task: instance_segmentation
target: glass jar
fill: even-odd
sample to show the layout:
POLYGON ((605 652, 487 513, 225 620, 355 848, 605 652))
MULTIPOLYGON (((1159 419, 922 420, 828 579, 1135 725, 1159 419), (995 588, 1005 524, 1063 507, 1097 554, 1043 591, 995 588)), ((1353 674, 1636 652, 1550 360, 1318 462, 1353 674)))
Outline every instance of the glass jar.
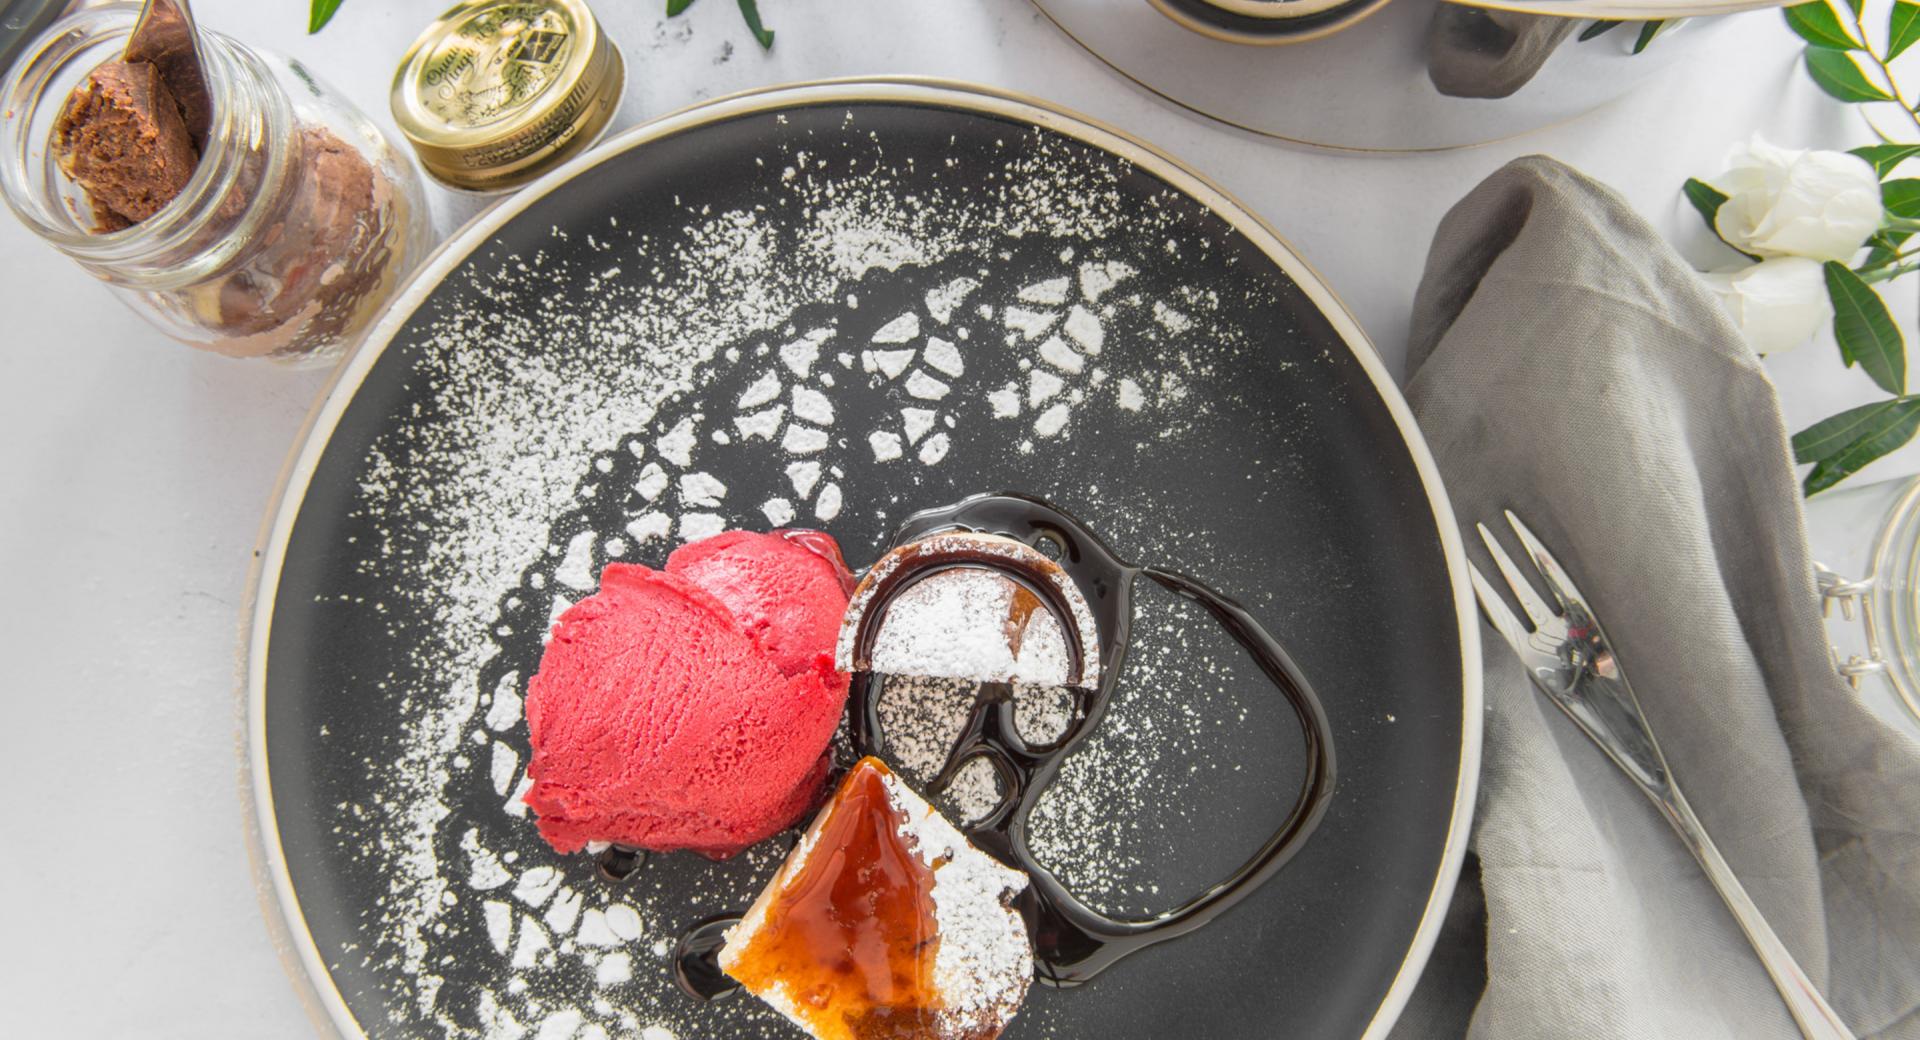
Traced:
POLYGON ((1858 689, 1863 679, 1874 675, 1884 679, 1913 723, 1920 726, 1920 478, 1904 483, 1887 511, 1866 563, 1866 576, 1854 581, 1816 564, 1818 584, 1829 614, 1836 605, 1845 621, 1857 623, 1864 652, 1835 651, 1835 668, 1858 689))
POLYGON ((426 250, 430 235, 419 179, 372 123, 298 62, 201 28, 198 39, 213 116, 205 147, 180 193, 145 220, 113 230, 99 225, 86 192, 60 171, 53 133, 71 91, 103 62, 120 58, 140 7, 125 3, 87 9, 57 23, 32 45, 0 91, 6 118, 0 182, 10 208, 37 234, 105 282, 137 312, 175 339, 224 354, 294 360, 332 359, 352 345, 426 250))

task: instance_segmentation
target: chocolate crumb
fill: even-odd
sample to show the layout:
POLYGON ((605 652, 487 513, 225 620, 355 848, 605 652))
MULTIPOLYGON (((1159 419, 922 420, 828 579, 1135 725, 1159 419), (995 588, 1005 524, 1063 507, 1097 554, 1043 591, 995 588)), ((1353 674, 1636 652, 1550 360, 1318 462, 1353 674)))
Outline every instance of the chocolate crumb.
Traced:
POLYGON ((97 197, 89 197, 89 204, 95 224, 92 233, 99 234, 115 232, 133 226, 134 222, 115 211, 97 197))
POLYGON ((73 91, 54 128, 54 153, 60 169, 87 191, 99 231, 114 231, 148 219, 172 201, 188 183, 198 161, 176 100, 150 62, 109 61, 95 68, 84 83, 73 91))

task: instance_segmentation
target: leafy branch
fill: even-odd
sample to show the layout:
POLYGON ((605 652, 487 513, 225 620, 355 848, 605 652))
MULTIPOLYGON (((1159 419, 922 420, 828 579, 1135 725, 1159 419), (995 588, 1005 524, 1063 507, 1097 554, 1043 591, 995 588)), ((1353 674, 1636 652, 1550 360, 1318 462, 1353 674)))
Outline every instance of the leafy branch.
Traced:
POLYGON ((1804 483, 1805 493, 1811 495, 1830 488, 1869 463, 1907 443, 1920 429, 1920 397, 1904 395, 1850 409, 1816 424, 1791 438, 1796 463, 1813 465, 1804 483))
POLYGON ((1864 0, 1817 0, 1784 8, 1788 26, 1808 44, 1803 60, 1810 77, 1828 94, 1847 103, 1888 103, 1897 108, 1904 120, 1920 134, 1920 107, 1908 99, 1891 70, 1891 63, 1916 42, 1920 42, 1920 3, 1896 0, 1891 9, 1883 43, 1877 46, 1870 40, 1863 19, 1864 0))
MULTIPOLYGON (((1641 54, 1668 23, 1661 20, 1641 22, 1641 27, 1630 53, 1641 54)), ((1619 20, 1596 20, 1586 27, 1578 36, 1578 41, 1583 42, 1593 39, 1627 23, 1619 20)))
MULTIPOLYGON (((1832 314, 1831 328, 1845 366, 1857 366, 1890 397, 1830 417, 1796 434, 1792 441, 1796 462, 1811 466, 1802 486, 1808 496, 1827 490, 1920 434, 1920 395, 1908 394, 1908 360, 1905 339, 1876 287, 1920 270, 1920 244, 1913 241, 1920 228, 1920 178, 1896 176, 1904 163, 1920 157, 1920 143, 1893 142, 1876 126, 1881 143, 1854 149, 1849 153, 1871 168, 1871 177, 1856 165, 1852 177, 1866 189, 1878 180, 1881 214, 1876 228, 1866 216, 1831 252, 1781 246, 1779 241, 1757 241, 1738 219, 1726 230, 1718 219, 1730 196, 1711 184, 1690 178, 1682 188, 1685 196, 1719 238, 1757 264, 1799 263, 1796 272, 1814 273, 1807 257, 1822 261, 1816 269, 1832 314), (1864 256, 1845 245, 1863 234, 1864 256), (1763 260, 1797 253, 1802 259, 1763 260), (1851 254, 1847 263, 1832 257, 1851 254)), ((1920 40, 1920 1, 1894 0, 1881 42, 1876 45, 1863 20, 1864 0, 1816 0, 1784 8, 1786 23, 1807 44, 1802 63, 1820 89, 1844 103, 1894 106, 1920 136, 1920 111, 1893 74, 1892 62, 1920 40)), ((1831 153, 1817 153, 1832 171, 1852 161, 1831 153)))

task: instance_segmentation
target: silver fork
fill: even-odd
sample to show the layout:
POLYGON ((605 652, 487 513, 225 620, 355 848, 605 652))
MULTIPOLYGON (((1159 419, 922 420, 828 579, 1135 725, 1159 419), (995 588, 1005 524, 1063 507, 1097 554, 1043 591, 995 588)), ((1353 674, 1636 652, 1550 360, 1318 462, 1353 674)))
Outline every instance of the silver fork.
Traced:
POLYGON ((1553 599, 1552 605, 1541 597, 1484 523, 1475 526, 1528 622, 1523 624, 1477 567, 1469 570, 1483 611, 1519 656, 1534 684, 1572 719, 1652 800, 1692 853, 1747 936, 1804 1036, 1812 1040, 1854 1040, 1852 1034, 1774 933, 1718 851, 1680 791, 1629 686, 1624 671, 1587 600, 1541 542, 1510 510, 1504 514, 1553 599))

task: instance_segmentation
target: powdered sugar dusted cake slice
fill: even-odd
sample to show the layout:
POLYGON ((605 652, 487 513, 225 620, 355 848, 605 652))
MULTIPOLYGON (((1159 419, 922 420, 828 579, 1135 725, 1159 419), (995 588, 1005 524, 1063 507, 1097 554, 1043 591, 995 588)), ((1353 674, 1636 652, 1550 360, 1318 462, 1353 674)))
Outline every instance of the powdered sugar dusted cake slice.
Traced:
POLYGON ((894 548, 874 564, 854 591, 836 643, 836 666, 839 670, 1053 686, 1098 684, 1099 639, 1090 607, 1072 578, 1055 562, 1027 544, 998 535, 954 530, 938 532, 894 548))
POLYGON ((1012 903, 1028 879, 980 851, 876 758, 859 761, 743 919, 728 934, 718 962, 726 973, 819 1040, 992 1040, 1003 1031, 1023 999, 1032 974, 1031 949, 1024 922, 1012 903))

